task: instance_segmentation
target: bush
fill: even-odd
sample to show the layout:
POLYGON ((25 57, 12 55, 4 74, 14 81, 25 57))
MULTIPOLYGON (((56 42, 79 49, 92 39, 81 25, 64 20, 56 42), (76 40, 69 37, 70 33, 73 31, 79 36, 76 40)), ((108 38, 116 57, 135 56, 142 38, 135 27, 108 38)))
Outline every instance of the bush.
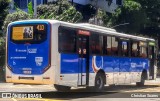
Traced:
POLYGON ((14 21, 23 20, 30 19, 30 15, 23 11, 19 10, 11 14, 8 14, 6 18, 5 19, 3 27, 4 32, 6 33, 8 24, 14 21))
POLYGON ((5 40, 2 36, 0 39, 0 76, 1 74, 0 78, 0 82, 3 82, 5 79, 4 64, 5 66, 5 40))
POLYGON ((79 11, 78 13, 74 7, 70 7, 69 9, 65 11, 60 15, 55 18, 55 19, 59 20, 64 21, 75 23, 80 21, 82 19, 82 15, 79 11))
POLYGON ((9 5, 11 0, 0 0, 0 30, 2 30, 3 22, 3 21, 9 12, 8 13, 9 5))
POLYGON ((38 18, 42 16, 43 14, 44 16, 44 18, 48 18, 48 16, 52 14, 57 15, 58 15, 62 14, 65 10, 69 9, 69 7, 73 6, 66 0, 61 1, 61 0, 56 1, 58 2, 54 2, 51 4, 39 5, 37 8, 37 16, 38 18))
POLYGON ((69 22, 77 22, 81 21, 82 17, 82 14, 75 9, 76 8, 72 6, 67 0, 62 0, 64 1, 59 0, 58 2, 54 2, 53 4, 43 5, 39 5, 37 8, 37 17, 41 19, 52 19, 64 21, 69 22))

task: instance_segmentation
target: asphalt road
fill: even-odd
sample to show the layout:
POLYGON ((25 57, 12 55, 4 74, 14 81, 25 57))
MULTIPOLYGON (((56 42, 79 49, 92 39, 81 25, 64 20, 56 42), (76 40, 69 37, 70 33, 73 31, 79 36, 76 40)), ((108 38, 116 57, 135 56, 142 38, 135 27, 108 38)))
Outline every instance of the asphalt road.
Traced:
MULTIPOLYGON (((86 101, 109 101, 121 101, 119 100, 128 101, 137 101, 137 97, 140 101, 160 101, 160 82, 158 81, 146 81, 146 82, 145 86, 141 87, 137 87, 135 84, 127 85, 122 85, 105 87, 103 91, 104 92, 97 92, 91 89, 79 88, 80 89, 72 88, 73 89, 69 92, 57 92, 52 85, 28 85, 20 84, 4 83, 0 83, 0 92, 4 93, 8 93, 15 96, 11 96, 13 97, 9 99, 0 99, 0 101, 55 101, 63 100, 86 101), (28 96, 31 97, 31 96, 34 97, 35 95, 35 99, 29 98, 28 100, 28 96)), ((0 97, 2 97, 2 94, 0 94, 0 97)))

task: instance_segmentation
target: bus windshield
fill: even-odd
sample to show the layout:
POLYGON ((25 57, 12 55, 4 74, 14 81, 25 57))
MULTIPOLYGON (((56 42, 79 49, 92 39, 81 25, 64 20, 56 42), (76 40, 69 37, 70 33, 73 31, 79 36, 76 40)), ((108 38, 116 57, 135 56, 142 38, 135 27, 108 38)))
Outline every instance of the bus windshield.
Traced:
POLYGON ((46 40, 47 39, 47 35, 46 32, 47 34, 47 29, 46 24, 31 24, 33 25, 29 24, 30 25, 24 24, 26 25, 22 24, 24 25, 16 25, 11 27, 12 31, 11 29, 11 41, 13 41, 15 43, 27 43, 25 42, 30 43, 40 43, 46 40))

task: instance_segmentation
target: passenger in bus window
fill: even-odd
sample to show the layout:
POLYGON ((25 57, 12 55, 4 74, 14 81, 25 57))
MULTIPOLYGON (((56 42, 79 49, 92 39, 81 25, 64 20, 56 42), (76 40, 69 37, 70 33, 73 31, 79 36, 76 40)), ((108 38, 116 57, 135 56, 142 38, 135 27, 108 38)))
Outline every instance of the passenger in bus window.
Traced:
POLYGON ((31 27, 29 27, 28 36, 28 38, 32 38, 33 36, 33 32, 31 27))
POLYGON ((80 55, 81 53, 81 49, 80 47, 78 52, 79 52, 80 55))
POLYGON ((31 27, 25 27, 24 30, 23 37, 24 39, 28 38, 32 38, 33 36, 33 32, 31 27))
POLYGON ((24 37, 24 39, 28 37, 27 28, 24 28, 23 39, 24 37))
POLYGON ((86 54, 86 49, 83 49, 83 54, 86 54))

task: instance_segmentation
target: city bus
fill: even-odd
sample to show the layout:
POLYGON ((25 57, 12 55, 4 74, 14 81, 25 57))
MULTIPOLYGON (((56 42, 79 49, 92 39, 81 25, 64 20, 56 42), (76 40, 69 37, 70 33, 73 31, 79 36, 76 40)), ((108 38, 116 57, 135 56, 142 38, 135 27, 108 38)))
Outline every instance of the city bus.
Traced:
POLYGON ((94 86, 95 90, 102 90, 104 86, 135 83, 138 85, 144 86, 145 80, 153 78, 155 62, 156 52, 156 42, 153 38, 148 38, 132 35, 117 32, 116 30, 95 25, 84 23, 75 24, 61 21, 53 20, 36 20, 27 20, 17 21, 13 22, 8 25, 6 44, 6 82, 18 83, 31 84, 49 84, 53 85, 59 91, 63 91, 70 90, 71 87, 86 87, 86 88, 94 86))

